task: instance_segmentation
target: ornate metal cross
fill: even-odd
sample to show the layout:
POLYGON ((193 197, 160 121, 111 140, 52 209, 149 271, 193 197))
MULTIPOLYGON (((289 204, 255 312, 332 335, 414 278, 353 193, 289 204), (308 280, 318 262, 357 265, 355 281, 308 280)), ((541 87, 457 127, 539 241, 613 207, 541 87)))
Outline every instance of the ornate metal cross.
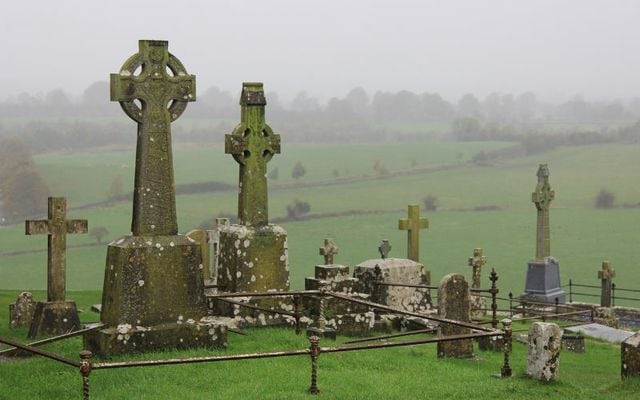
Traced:
POLYGON ((420 218, 420 211, 418 205, 408 205, 408 218, 399 220, 398 226, 400 230, 408 230, 408 245, 407 250, 408 254, 407 258, 416 262, 419 262, 419 233, 420 229, 426 229, 430 226, 427 218, 420 218))
POLYGON ((601 306, 606 307, 611 307, 612 285, 612 280, 615 276, 615 270, 611 265, 610 261, 603 261, 602 264, 601 269, 598 273, 598 277, 601 281, 601 306))
POLYGON ((388 258, 388 255, 392 248, 388 239, 383 239, 381 244, 379 245, 378 250, 380 254, 382 259, 384 259, 388 258))
POLYGON ((88 227, 88 223, 86 219, 78 220, 66 220, 66 199, 63 197, 48 197, 48 220, 29 220, 25 221, 25 235, 48 234, 48 263, 47 294, 48 302, 65 301, 66 297, 66 235, 70 234, 87 233, 88 227))
POLYGON ((549 182, 549 172, 547 164, 540 164, 537 174, 538 182, 534 192, 532 194, 532 199, 537 209, 536 251, 536 260, 542 260, 546 257, 550 256, 550 239, 549 216, 549 209, 551 201, 555 198, 555 193, 551 188, 549 182))
POLYGON ((262 83, 244 82, 240 100, 241 110, 241 121, 231 134, 225 136, 225 153, 231 154, 240 165, 239 180, 238 215, 241 224, 248 225, 266 225, 268 221, 268 202, 266 166, 274 154, 280 153, 280 135, 275 134, 265 121, 265 110, 266 102, 262 83))
POLYGON ((472 284, 472 288, 480 288, 481 282, 481 268, 486 264, 487 258, 483 254, 482 248, 475 248, 473 253, 473 257, 468 258, 468 265, 472 267, 473 269, 472 284))
POLYGON ((139 45, 139 52, 126 61, 118 74, 111 74, 111 100, 120 102, 121 107, 128 116, 138 123, 138 133, 136 155, 135 184, 133 206, 132 235, 174 235, 178 232, 176 212, 174 178, 173 170, 170 126, 185 110, 188 102, 195 100, 195 76, 187 74, 186 69, 178 59, 168 52, 168 41, 140 40, 139 45), (141 72, 136 75, 138 68, 141 72))
POLYGON ((324 261, 325 265, 330 265, 334 263, 334 255, 338 254, 338 248, 335 244, 331 238, 324 239, 324 246, 319 248, 319 254, 324 256, 324 261))

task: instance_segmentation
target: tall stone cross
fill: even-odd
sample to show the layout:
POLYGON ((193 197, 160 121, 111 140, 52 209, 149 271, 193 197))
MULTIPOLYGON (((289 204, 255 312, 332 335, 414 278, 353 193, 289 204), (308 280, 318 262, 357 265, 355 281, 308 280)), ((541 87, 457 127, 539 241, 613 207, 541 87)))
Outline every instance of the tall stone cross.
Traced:
POLYGON ((601 270, 598 271, 598 277, 601 281, 601 306, 606 307, 611 307, 612 287, 612 280, 615 276, 615 269, 611 265, 610 261, 603 261, 602 263, 601 270))
POLYGON ((532 194, 532 201, 535 205, 537 209, 536 251, 536 260, 544 260, 544 258, 550 256, 550 236, 549 213, 550 202, 555 198, 555 193, 551 188, 549 182, 549 172, 547 164, 540 164, 537 174, 538 182, 534 192, 532 194))
POLYGON ((481 284, 481 268, 486 264, 487 258, 483 254, 482 248, 475 248, 473 253, 473 257, 468 258, 468 265, 473 268, 472 283, 472 288, 480 288, 481 284))
POLYGON ((48 234, 48 257, 47 296, 48 302, 66 301, 66 238, 67 234, 87 233, 88 229, 88 223, 86 219, 78 220, 66 220, 66 198, 62 197, 48 197, 48 220, 29 220, 25 221, 25 235, 48 234))
POLYGON ((407 258, 416 262, 419 262, 419 233, 420 229, 426 229, 430 226, 427 218, 420 218, 420 210, 418 205, 408 205, 408 218, 402 219, 399 220, 398 228, 401 230, 408 230, 408 245, 407 250, 408 254, 407 258))
POLYGON ((231 154, 240 165, 239 180, 238 215, 241 224, 246 225, 258 226, 268 224, 268 197, 267 188, 266 165, 276 153, 280 153, 280 135, 275 134, 265 121, 265 110, 266 102, 262 83, 244 82, 240 100, 241 110, 241 121, 231 134, 225 136, 225 153, 231 154))
POLYGON ((130 57, 123 65, 118 74, 111 74, 111 101, 118 101, 126 114, 138 124, 132 230, 133 236, 146 235, 174 235, 178 232, 176 212, 175 194, 170 125, 185 111, 188 102, 195 100, 195 76, 188 74, 185 68, 177 58, 168 52, 168 41, 142 40, 139 43, 139 52, 130 57))
POLYGON ((334 263, 334 255, 338 254, 338 248, 335 244, 331 238, 324 239, 324 246, 319 248, 319 254, 324 256, 324 265, 330 265, 334 263))

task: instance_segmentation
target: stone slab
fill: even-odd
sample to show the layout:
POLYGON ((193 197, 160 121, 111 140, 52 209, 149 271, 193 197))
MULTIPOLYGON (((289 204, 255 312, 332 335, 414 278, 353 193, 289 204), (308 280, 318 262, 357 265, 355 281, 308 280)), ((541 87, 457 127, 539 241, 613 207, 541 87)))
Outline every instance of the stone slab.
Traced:
POLYGON ((565 328, 565 330, 576 333, 580 333, 584 335, 614 343, 619 343, 634 335, 634 333, 629 331, 612 328, 611 327, 595 323, 565 328))

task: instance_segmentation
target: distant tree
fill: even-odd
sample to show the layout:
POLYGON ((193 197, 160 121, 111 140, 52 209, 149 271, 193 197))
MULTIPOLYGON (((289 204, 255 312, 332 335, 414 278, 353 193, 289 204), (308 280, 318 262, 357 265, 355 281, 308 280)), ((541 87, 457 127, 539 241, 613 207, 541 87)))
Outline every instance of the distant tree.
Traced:
POLYGON ((352 111, 359 115, 365 115, 369 106, 370 100, 368 95, 364 89, 360 87, 356 87, 347 94, 344 99, 350 106, 352 111))
POLYGON ((112 201, 116 200, 123 195, 123 179, 121 175, 116 175, 111 182, 108 189, 107 194, 108 201, 112 201))
POLYGON ((292 170, 292 175, 291 173, 292 178, 297 180, 306 174, 306 170, 302 163, 299 161, 297 161, 292 170))
POLYGON ((461 117, 472 117, 476 118, 481 116, 482 112, 480 103, 476 97, 471 93, 466 94, 459 100, 457 105, 458 113, 461 117))
POLYGON ((103 226, 97 226, 99 227, 92 228, 89 233, 89 235, 95 238, 98 244, 104 243, 102 241, 103 237, 109 234, 109 232, 107 228, 103 226))
POLYGON ((301 91, 296 95, 291 104, 291 109, 295 111, 312 111, 319 110, 320 106, 318 101, 315 97, 310 97, 305 91, 301 91))
POLYGON ((311 207, 308 202, 301 201, 297 199, 286 207, 287 212, 287 216, 290 218, 297 219, 301 217, 310 212, 311 207))
POLYGON ((601 190, 596 196, 594 202, 594 206, 597 208, 606 209, 614 207, 615 195, 607 190, 601 190))
POLYGON ((482 128, 480 123, 477 118, 469 117, 465 117, 461 118, 458 118, 453 121, 451 130, 454 137, 459 140, 466 141, 471 141, 481 139, 482 133, 482 128))
POLYGON ((82 101, 85 105, 98 106, 104 106, 109 104, 109 83, 105 81, 98 81, 93 83, 85 89, 82 95, 82 101))
POLYGON ((268 178, 272 180, 277 180, 279 176, 279 170, 277 167, 273 169, 268 173, 268 178))
POLYGON ((437 211, 438 206, 438 202, 437 197, 431 194, 428 194, 423 200, 424 207, 426 211, 430 211, 434 212, 437 211))

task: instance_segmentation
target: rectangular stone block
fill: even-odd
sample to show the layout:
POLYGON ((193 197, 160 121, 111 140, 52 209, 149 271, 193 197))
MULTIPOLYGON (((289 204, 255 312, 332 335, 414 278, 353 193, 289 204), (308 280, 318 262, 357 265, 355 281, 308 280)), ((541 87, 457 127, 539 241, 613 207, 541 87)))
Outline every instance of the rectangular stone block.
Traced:
MULTIPOLYGON (((461 274, 448 274, 442 278, 438 290, 438 297, 439 301, 438 314, 441 317, 466 323, 470 322, 470 311, 469 288, 468 284, 461 274)), ((462 358, 470 358, 474 356, 473 351, 473 339, 462 339, 453 341, 437 342, 437 353, 439 358, 447 357, 462 358)), ((440 323, 438 329, 438 335, 443 337, 470 333, 470 329, 465 327, 449 323, 440 323)))
POLYGON ((528 353, 527 374, 533 378, 545 382, 558 379, 559 375, 559 368, 562 333, 561 329, 557 324, 551 323, 535 322, 529 327, 528 338, 528 353))
POLYGON ((557 297, 559 304, 564 304, 565 300, 565 292, 561 289, 559 267, 559 263, 554 257, 547 257, 543 260, 531 260, 528 264, 525 291, 522 296, 531 301, 544 302, 554 304, 557 297))
POLYGON ((54 302, 37 302, 29 329, 28 338, 33 339, 41 335, 59 335, 80 329, 80 322, 77 307, 75 301, 56 301, 54 302))
POLYGON ((314 272, 314 278, 322 280, 339 280, 344 279, 349 277, 349 267, 345 265, 335 264, 331 264, 329 265, 316 265, 314 272))

